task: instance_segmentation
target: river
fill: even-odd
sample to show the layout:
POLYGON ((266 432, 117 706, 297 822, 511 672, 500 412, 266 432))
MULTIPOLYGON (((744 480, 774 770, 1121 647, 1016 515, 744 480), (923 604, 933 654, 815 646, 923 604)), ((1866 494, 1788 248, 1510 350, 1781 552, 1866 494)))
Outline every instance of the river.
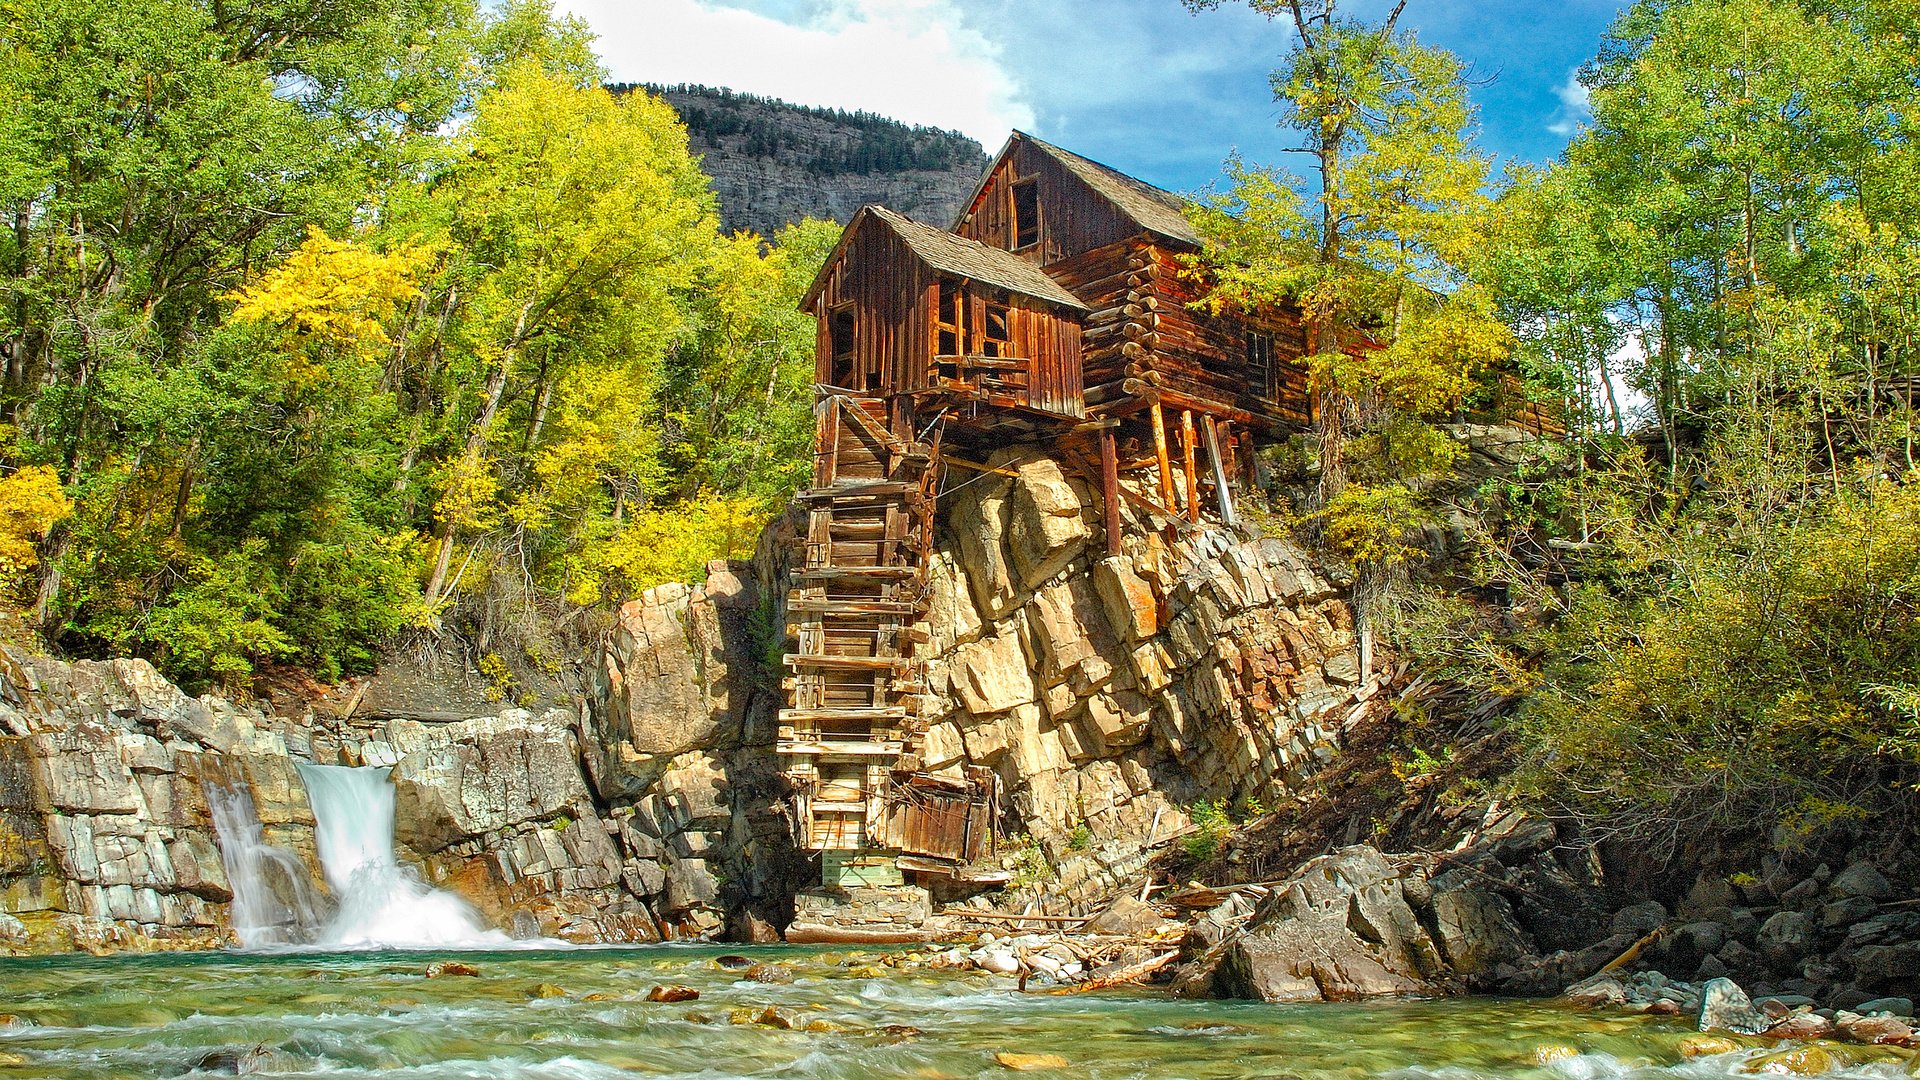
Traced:
MULTIPOLYGON (((234 1054, 261 1047, 242 1070, 283 1076, 548 1078, 675 1077, 963 1078, 1013 1076, 994 1056, 1003 1052, 1059 1055, 1071 1064, 1033 1075, 1114 1078, 1180 1077, 1417 1078, 1523 1077, 1556 1080, 1703 1078, 1733 1076, 1757 1050, 1683 1059, 1678 1050, 1688 1026, 1677 1020, 1580 1012, 1540 1003, 1475 1000, 1296 1006, 1177 1000, 1147 989, 1061 996, 1017 992, 1011 979, 975 973, 873 967, 875 954, 790 948, 753 949, 751 958, 791 973, 791 983, 759 982, 721 965, 719 948, 670 946, 649 948, 462 952, 217 953, 0 960, 0 1008, 33 1024, 0 1028, 0 1077, 95 1078, 200 1076, 235 1070, 234 1054), (652 987, 675 983, 698 989, 699 999, 671 1004, 645 1000, 652 987), (479 975, 426 977, 430 963, 454 956, 479 975), (800 1031, 751 1022, 772 1005, 800 1031)), ((1845 1074, 1890 1079, 1907 1075, 1902 1062, 1851 1064, 1845 1074)))

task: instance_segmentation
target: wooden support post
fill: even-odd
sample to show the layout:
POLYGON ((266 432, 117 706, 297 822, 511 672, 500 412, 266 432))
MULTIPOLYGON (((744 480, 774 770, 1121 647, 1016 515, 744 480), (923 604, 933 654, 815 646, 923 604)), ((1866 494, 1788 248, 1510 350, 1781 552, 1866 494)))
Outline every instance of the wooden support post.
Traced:
POLYGON ((1151 406, 1151 415, 1163 505, 1172 510, 1177 506, 1172 475, 1172 469, 1167 439, 1164 413, 1160 404, 1156 400, 1151 406))
POLYGON ((1197 486, 1196 433, 1191 410, 1183 410, 1181 414, 1181 434, 1187 515, 1190 521, 1197 523, 1200 519, 1199 495, 1197 486))
POLYGON ((1110 427, 1102 429, 1099 434, 1104 525, 1107 555, 1112 556, 1122 554, 1121 542, 1118 476, 1118 458, 1114 430, 1110 427))
POLYGON ((1222 455, 1220 438, 1214 419, 1210 416, 1204 418, 1204 434, 1219 508, 1224 525, 1231 527, 1237 523, 1232 497, 1227 478, 1228 474, 1222 455))

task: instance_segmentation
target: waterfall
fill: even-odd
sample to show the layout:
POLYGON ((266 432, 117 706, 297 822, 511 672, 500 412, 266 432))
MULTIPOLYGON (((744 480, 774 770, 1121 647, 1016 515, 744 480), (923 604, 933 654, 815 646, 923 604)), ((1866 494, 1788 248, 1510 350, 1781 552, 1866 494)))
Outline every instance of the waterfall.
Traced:
POLYGON ((232 894, 229 919, 244 949, 306 944, 320 922, 319 908, 305 866, 291 851, 266 843, 250 789, 244 779, 236 778, 223 782, 206 782, 203 789, 211 812, 222 863, 232 894))
POLYGON ((514 944, 507 935, 485 927, 476 911, 457 895, 428 886, 411 868, 400 865, 394 853, 394 791, 387 769, 298 764, 316 821, 316 847, 327 883, 339 907, 317 938, 316 945, 351 948, 497 947, 514 944))

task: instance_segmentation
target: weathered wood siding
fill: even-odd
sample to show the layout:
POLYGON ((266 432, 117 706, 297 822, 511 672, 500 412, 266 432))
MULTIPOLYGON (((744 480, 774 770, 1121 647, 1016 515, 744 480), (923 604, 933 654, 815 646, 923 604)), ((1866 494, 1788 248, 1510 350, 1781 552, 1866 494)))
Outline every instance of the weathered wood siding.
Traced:
POLYGON ((1310 423, 1305 333, 1297 314, 1289 310, 1214 316, 1192 307, 1202 296, 1202 286, 1186 274, 1179 254, 1157 244, 1144 245, 1143 253, 1158 269, 1142 291, 1156 301, 1148 315, 1154 335, 1150 364, 1163 391, 1201 403, 1217 405, 1251 415, 1267 423, 1302 427, 1310 423), (1250 330, 1268 335, 1273 342, 1271 372, 1261 379, 1249 361, 1246 337, 1250 330))
POLYGON ((816 382, 833 386, 831 316, 835 309, 850 302, 855 319, 855 384, 845 388, 865 393, 867 373, 880 376, 876 392, 885 393, 923 388, 926 384, 927 358, 931 356, 932 296, 935 278, 892 230, 868 225, 853 236, 831 269, 812 309, 818 320, 816 382))
POLYGON ((816 382, 835 386, 832 323, 835 312, 848 305, 854 317, 854 360, 852 377, 843 388, 864 395, 883 396, 922 390, 931 386, 936 357, 938 292, 941 277, 959 282, 966 295, 966 339, 961 355, 977 356, 989 298, 1008 308, 1007 359, 1027 361, 1019 370, 1000 371, 1000 392, 1013 395, 1018 404, 1070 416, 1084 415, 1081 330, 1078 316, 1036 300, 931 269, 890 229, 870 225, 857 232, 828 272, 812 310, 817 319, 816 382))
POLYGON ((990 246, 1011 251, 1041 267, 1124 239, 1139 232, 1139 226, 1049 155, 1022 141, 1018 141, 990 174, 977 199, 954 232, 990 246), (1015 250, 1013 184, 1029 179, 1037 180, 1041 232, 1037 244, 1015 250))

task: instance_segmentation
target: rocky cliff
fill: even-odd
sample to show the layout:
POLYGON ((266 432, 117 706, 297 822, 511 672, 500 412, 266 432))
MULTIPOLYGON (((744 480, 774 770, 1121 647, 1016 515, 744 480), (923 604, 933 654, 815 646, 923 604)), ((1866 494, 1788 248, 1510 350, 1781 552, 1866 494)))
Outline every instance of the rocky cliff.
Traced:
POLYGON ((688 126, 691 150, 700 155, 719 200, 724 227, 770 235, 783 226, 811 216, 846 223, 863 204, 882 204, 920 220, 945 226, 950 223, 973 188, 987 160, 981 145, 956 133, 906 125, 871 114, 795 106, 776 100, 702 86, 646 87, 672 104, 688 126))
MULTIPOLYGON (((118 937, 154 944, 203 945, 226 934, 233 919, 208 797, 210 787, 247 790, 268 841, 314 866, 313 818, 295 763, 390 766, 400 855, 431 882, 464 895, 498 928, 588 942, 721 933, 766 938, 793 918, 795 895, 818 881, 818 866, 793 849, 774 752, 779 611, 794 522, 770 529, 753 563, 715 564, 699 586, 663 585, 622 606, 578 702, 537 711, 481 705, 415 685, 397 694, 387 684, 271 712, 183 694, 140 661, 66 663, 10 654, 0 672, 0 879, 14 937, 57 948, 118 937)), ((1097 498, 1054 460, 1029 450, 995 455, 991 472, 945 499, 931 582, 925 766, 936 771, 983 764, 1000 777, 1002 854, 1047 868, 1022 882, 1039 904, 1077 911, 1138 879, 1152 854, 1188 828, 1191 805, 1302 785, 1374 688, 1358 685, 1349 614, 1338 589, 1287 542, 1224 530, 1155 531, 1160 524, 1129 517, 1121 556, 1105 557, 1097 498)))
MULTIPOLYGON (((948 481, 929 584, 922 765, 938 772, 983 765, 998 779, 998 861, 1014 877, 1002 893, 963 888, 821 889, 819 862, 794 847, 775 746, 783 597, 799 516, 774 524, 751 562, 713 564, 699 585, 663 585, 621 606, 576 695, 536 711, 502 706, 407 671, 268 711, 181 693, 140 660, 73 663, 0 652, 0 949, 203 948, 228 942, 237 917, 214 804, 246 794, 262 841, 287 854, 291 869, 275 891, 320 890, 314 821, 298 762, 390 767, 400 861, 470 901, 490 925, 518 936, 607 943, 722 935, 745 941, 891 927, 896 941, 955 928, 965 913, 998 908, 1055 915, 1153 914, 1134 899, 1205 804, 1339 801, 1404 705, 1412 688, 1358 677, 1350 613, 1339 585, 1289 542, 1242 531, 1149 520, 1124 507, 1120 554, 1108 555, 1097 495, 1042 450, 1015 446, 948 481)), ((1336 832, 1249 886, 1181 891, 1175 904, 1196 912, 1175 985, 1184 992, 1296 1001, 1459 990, 1553 993, 1631 949, 1678 980, 1735 976, 1766 992, 1827 996, 1844 1004, 1915 993, 1920 921, 1905 898, 1920 863, 1903 837, 1860 826, 1813 845, 1756 857, 1757 875, 1722 869, 1654 870, 1549 824, 1484 803, 1452 808, 1448 833, 1387 855, 1336 832)), ((1213 881, 1246 879, 1231 845, 1206 870, 1213 881)))

